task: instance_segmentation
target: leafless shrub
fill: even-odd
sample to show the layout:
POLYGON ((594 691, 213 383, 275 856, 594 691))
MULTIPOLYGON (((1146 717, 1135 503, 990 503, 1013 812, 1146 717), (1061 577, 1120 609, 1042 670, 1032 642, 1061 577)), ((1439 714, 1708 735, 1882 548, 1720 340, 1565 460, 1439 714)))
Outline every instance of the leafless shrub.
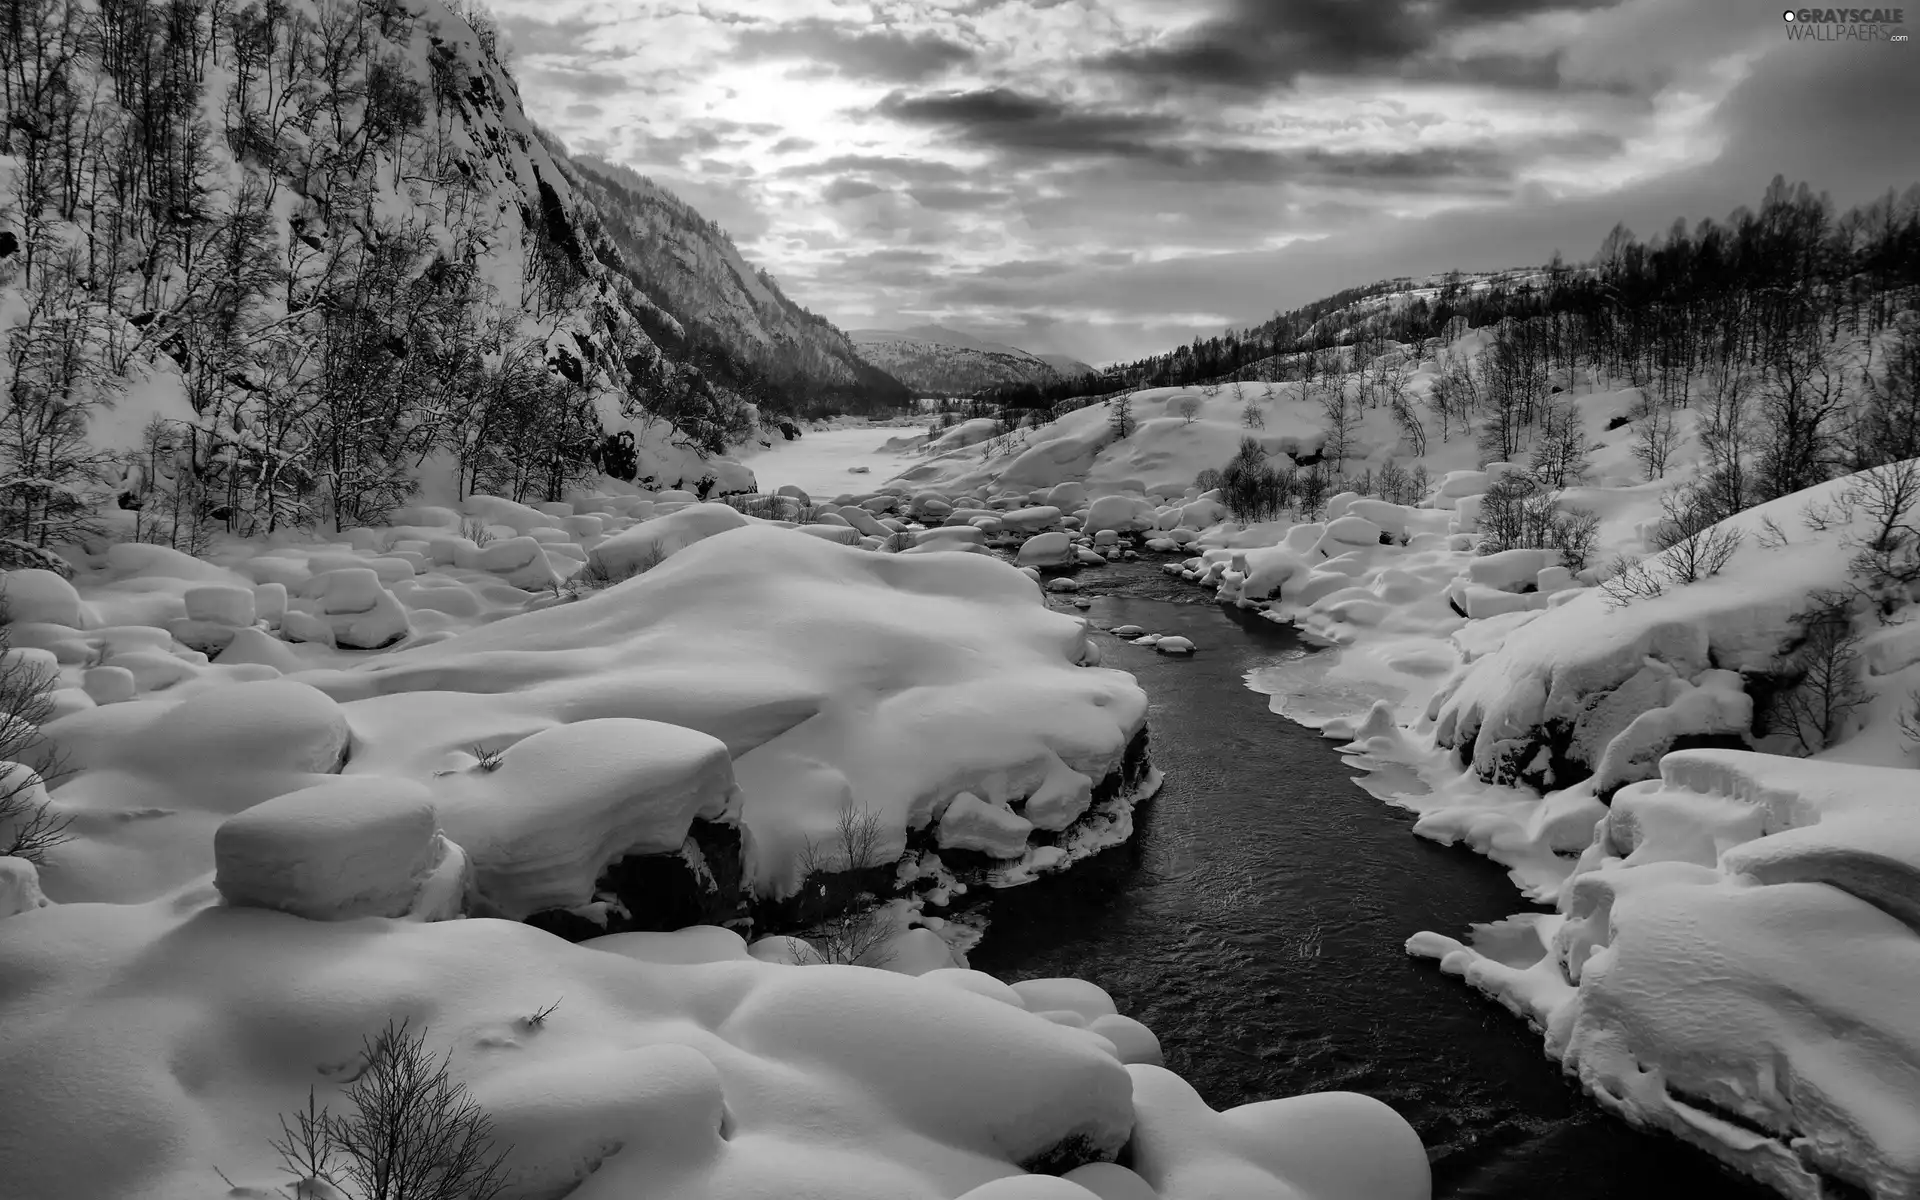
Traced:
POLYGON ((809 930, 806 939, 810 952, 805 965, 857 965, 877 968, 885 966, 894 957, 889 945, 893 935, 892 923, 884 906, 880 905, 868 894, 862 892, 851 909, 827 918, 809 930))
POLYGON ((1176 410, 1186 424, 1191 424, 1196 420, 1202 406, 1200 398, 1190 395, 1186 395, 1179 400, 1176 410))
POLYGON ((504 750, 489 750, 478 742, 469 747, 469 752, 476 758, 475 769, 485 772, 491 772, 497 770, 503 763, 504 750))
POLYGON ((1665 593, 1668 581, 1664 573, 1650 566, 1647 561, 1622 555, 1616 558, 1599 585, 1606 607, 1610 610, 1621 608, 1637 601, 1653 599, 1665 593))
POLYGON ((1854 514, 1844 493, 1839 501, 1831 504, 1810 501, 1801 508, 1802 523, 1810 530, 1816 532, 1825 532, 1851 523, 1854 514))
POLYGON ((477 547, 484 547, 495 541, 495 537, 486 522, 474 517, 468 517, 463 519, 460 529, 461 535, 471 541, 477 547))
POLYGON ((1722 525, 1715 526, 1689 534, 1670 546, 1662 556, 1662 561, 1672 582, 1685 585, 1716 575, 1727 565, 1745 539, 1741 531, 1722 525))
POLYGON ((1808 755, 1829 748, 1844 736, 1854 713, 1869 697, 1861 676, 1860 638, 1853 626, 1853 597, 1844 593, 1823 591, 1814 593, 1812 606, 1793 617, 1799 635, 1796 644, 1777 661, 1776 672, 1794 679, 1794 684, 1778 697, 1776 711, 1808 755))
POLYGON ((271 1142, 286 1170, 297 1178, 297 1195, 312 1195, 315 1180, 364 1200, 494 1200, 506 1186, 505 1148, 495 1150, 491 1119, 449 1073, 451 1054, 437 1060, 426 1052, 424 1032, 413 1034, 402 1020, 363 1042, 363 1069, 344 1091, 352 1113, 337 1115, 319 1104, 311 1087, 306 1108, 281 1119, 281 1137, 271 1142))
POLYGON ((535 1030, 544 1028, 546 1022, 559 1007, 562 999, 557 1000, 527 1016, 520 1018, 518 1023, 528 1030, 535 1030))
POLYGON ((1696 490, 1684 489, 1667 493, 1662 499, 1663 516, 1655 535, 1656 543, 1664 549, 1660 562, 1671 582, 1686 585, 1717 574, 1725 567, 1744 540, 1744 533, 1718 521, 1712 508, 1696 490))
POLYGON ((1920 755, 1920 689, 1915 689, 1908 697, 1897 718, 1899 728, 1910 751, 1920 755))
POLYGON ((1920 529, 1913 523, 1920 508, 1920 461, 1903 461, 1859 472, 1842 497, 1855 514, 1863 513, 1871 522, 1871 531, 1864 542, 1858 543, 1850 567, 1857 591, 1876 607, 1883 622, 1912 599, 1914 586, 1920 583, 1920 529))
MULTIPOLYGON (((882 904, 870 892, 855 895, 846 909, 822 917, 805 932, 812 949, 809 963, 882 966, 891 959, 892 924, 882 904)), ((803 845, 798 859, 804 888, 812 888, 814 903, 823 905, 827 897, 827 874, 864 871, 884 865, 885 828, 879 812, 849 804, 838 816, 833 842, 824 846, 810 837, 803 845)))
MULTIPOLYGON (((0 624, 0 855, 19 857, 41 866, 48 851, 70 840, 71 816, 59 815, 45 798, 46 785, 64 776, 65 755, 41 753, 45 739, 40 727, 53 717, 52 693, 58 678, 56 671, 26 656, 12 654, 8 630, 0 624), (37 752, 41 767, 37 772, 19 760, 37 752)), ((6 620, 4 595, 0 595, 0 623, 6 620)))
POLYGON ((1771 516, 1761 519, 1762 531, 1756 540, 1761 547, 1767 549, 1775 549, 1789 544, 1789 539, 1785 531, 1771 516))

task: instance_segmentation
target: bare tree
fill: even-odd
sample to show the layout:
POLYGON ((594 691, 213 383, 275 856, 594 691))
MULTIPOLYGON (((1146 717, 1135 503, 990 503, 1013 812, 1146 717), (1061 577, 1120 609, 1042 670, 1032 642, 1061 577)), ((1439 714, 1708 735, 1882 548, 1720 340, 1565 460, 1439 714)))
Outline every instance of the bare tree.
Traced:
POLYGON ((1182 397, 1177 403, 1177 411, 1185 423, 1190 425, 1196 420, 1202 406, 1201 399, 1190 394, 1182 397))
POLYGON ((1636 407, 1632 453, 1650 481, 1663 477, 1680 442, 1680 433, 1673 411, 1663 404, 1643 398, 1636 407))
POLYGON ((1752 489, 1752 464, 1761 444, 1750 386, 1737 367, 1710 373, 1706 385, 1705 398, 1696 427, 1708 468, 1705 478, 1706 498, 1721 519, 1746 509, 1752 489))
POLYGON ((1869 697, 1863 682, 1859 635, 1853 628, 1852 598, 1840 593, 1816 592, 1813 605, 1793 618, 1798 629, 1797 643, 1777 662, 1776 673, 1794 679, 1793 685, 1780 695, 1776 709, 1787 729, 1795 735, 1805 753, 1812 754, 1831 747, 1846 733, 1855 712, 1869 697))
POLYGON ((336 1115, 320 1104, 310 1087, 307 1108, 281 1120, 282 1136, 272 1143, 288 1172, 304 1185, 316 1180, 337 1188, 351 1188, 357 1200, 492 1200, 506 1188, 505 1148, 495 1149, 491 1119, 450 1074, 451 1052, 436 1061, 425 1049, 425 1032, 412 1033, 404 1020, 363 1041, 362 1069, 344 1093, 353 1111, 336 1115))
POLYGON ((1554 396, 1543 403, 1539 411, 1539 435, 1533 446, 1531 466, 1534 476, 1550 488, 1561 488, 1580 482, 1589 472, 1589 447, 1579 412, 1569 399, 1554 396))

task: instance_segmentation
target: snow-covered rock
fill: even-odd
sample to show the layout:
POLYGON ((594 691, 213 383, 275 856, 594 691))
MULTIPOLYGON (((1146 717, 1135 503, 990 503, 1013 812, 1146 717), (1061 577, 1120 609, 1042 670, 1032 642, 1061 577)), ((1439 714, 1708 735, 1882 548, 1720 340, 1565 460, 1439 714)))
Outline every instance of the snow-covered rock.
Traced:
POLYGON ((1018 858, 1025 854, 1034 825, 1028 820, 1004 807, 990 804, 969 792, 962 792, 949 803, 937 826, 937 841, 942 848, 978 851, 1003 860, 1018 858))
MULTIPOLYGON (((314 920, 349 920, 369 916, 400 917, 411 912, 430 878, 450 865, 455 877, 463 874, 459 848, 439 834, 431 795, 419 782, 357 775, 287 793, 242 811, 220 825, 214 836, 215 886, 230 905, 276 909, 314 920)), ((430 914, 436 918, 457 915, 456 911, 430 914)))

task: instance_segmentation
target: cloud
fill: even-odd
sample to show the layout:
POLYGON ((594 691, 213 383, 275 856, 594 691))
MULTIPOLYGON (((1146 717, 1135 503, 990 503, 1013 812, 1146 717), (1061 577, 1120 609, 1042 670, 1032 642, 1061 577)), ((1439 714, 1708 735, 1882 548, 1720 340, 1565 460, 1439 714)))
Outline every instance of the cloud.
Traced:
POLYGON ((788 23, 744 28, 735 35, 734 52, 748 60, 798 60, 851 77, 898 82, 916 82, 931 78, 974 59, 972 50, 931 32, 907 34, 892 29, 872 30, 813 17, 788 23))
POLYGON ((925 209, 944 212, 966 212, 1001 206, 1013 199, 1013 193, 1000 190, 934 186, 908 188, 908 195, 925 209))
POLYGON ((802 177, 853 172, 885 176, 907 183, 948 183, 967 179, 969 173, 946 162, 900 155, 840 154, 818 161, 794 164, 781 168, 778 174, 783 177, 802 177))
POLYGON ((1076 106, 1061 100, 1001 87, 912 95, 897 91, 881 99, 875 110, 878 115, 900 123, 941 129, 961 142, 1002 149, 1063 155, 1150 155, 1156 137, 1176 131, 1181 124, 1175 117, 1139 111, 1107 110, 1076 106))
MULTIPOLYGON (((1616 0, 1320 0, 1296 5, 1268 0, 1230 0, 1227 11, 1170 36, 1149 39, 1088 57, 1088 65, 1164 88, 1262 90, 1292 86, 1302 74, 1342 76, 1431 76, 1439 68, 1421 61, 1442 51, 1449 36, 1479 27, 1520 20, 1546 12, 1610 7, 1616 0)), ((1518 72, 1513 62, 1493 57, 1456 65, 1456 78, 1492 86, 1541 86, 1547 62, 1540 62, 1518 72)))
POLYGON ((823 201, 830 205, 836 205, 882 193, 885 189, 871 183, 849 177, 841 177, 829 184, 821 193, 823 201))
POLYGON ((573 145, 640 169, 719 222, 802 303, 845 326, 941 322, 1023 346, 1101 361, 1171 346, 1321 295, 1386 275, 1540 262, 1556 247, 1583 258, 1619 219, 1645 233, 1753 203, 1776 171, 1852 202, 1920 179, 1920 146, 1909 127, 1920 106, 1920 79, 1904 46, 1786 43, 1777 12, 1742 0, 842 0, 716 0, 620 6, 601 0, 497 0, 531 115, 573 145))

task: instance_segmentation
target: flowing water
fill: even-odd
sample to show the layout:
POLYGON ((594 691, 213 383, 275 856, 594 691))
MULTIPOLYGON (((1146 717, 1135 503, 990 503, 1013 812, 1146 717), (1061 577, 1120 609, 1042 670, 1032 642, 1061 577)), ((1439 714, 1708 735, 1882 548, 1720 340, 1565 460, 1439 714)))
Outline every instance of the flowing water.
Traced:
POLYGON ((1434 1161, 1436 1197, 1583 1200, 1675 1195, 1708 1200, 1759 1200, 1772 1194, 1743 1184, 1691 1147, 1634 1131, 1596 1109, 1542 1052, 1539 1034, 1402 947, 1407 936, 1425 928, 1454 934, 1525 907, 1502 870, 1468 852, 1413 837, 1410 815, 1382 804, 1357 787, 1329 741, 1270 712, 1267 698, 1246 686, 1247 673, 1308 652, 1285 627, 1212 601, 1143 562, 1081 573, 1082 587, 1101 594, 1086 615, 1105 627, 1129 624, 1193 639, 1199 653, 1183 659, 1102 637, 1104 664, 1133 672, 1149 694, 1152 755, 1167 777, 1163 791, 1136 813, 1137 838, 1059 877, 995 895, 988 937, 970 955, 974 967, 1011 980, 1061 975, 1092 979, 1159 1035, 1168 1063, 1217 1109, 1276 1096, 1335 1089, 1365 1092, 1388 1102, 1414 1124, 1434 1161))

